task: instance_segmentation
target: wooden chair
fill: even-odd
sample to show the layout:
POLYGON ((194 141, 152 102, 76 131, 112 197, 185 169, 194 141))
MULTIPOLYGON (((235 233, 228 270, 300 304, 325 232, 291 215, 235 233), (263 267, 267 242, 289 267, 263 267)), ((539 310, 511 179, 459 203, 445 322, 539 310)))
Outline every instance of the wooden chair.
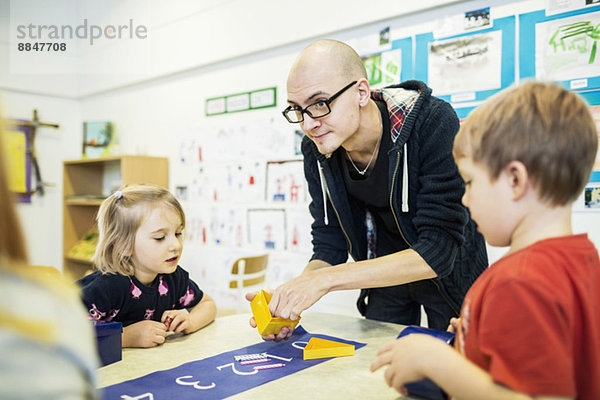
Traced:
POLYGON ((263 255, 243 257, 236 260, 232 267, 229 284, 229 289, 237 289, 237 295, 238 303, 236 312, 239 313, 251 310, 249 304, 245 299, 246 288, 259 285, 265 283, 268 264, 269 254, 263 254, 263 255))

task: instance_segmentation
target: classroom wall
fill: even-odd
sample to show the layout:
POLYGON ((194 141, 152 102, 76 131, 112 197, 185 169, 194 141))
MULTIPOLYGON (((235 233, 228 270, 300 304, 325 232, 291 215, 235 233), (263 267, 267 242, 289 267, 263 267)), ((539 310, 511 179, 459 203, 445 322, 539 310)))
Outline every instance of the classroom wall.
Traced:
MULTIPOLYGON (((145 154, 169 157, 171 190, 184 186, 201 187, 200 183, 192 181, 203 165, 225 170, 241 165, 235 154, 242 154, 244 147, 254 150, 241 164, 246 169, 255 162, 265 169, 268 161, 300 159, 294 152, 294 128, 284 122, 280 112, 286 105, 285 82, 289 67, 300 50, 316 37, 327 37, 347 41, 357 47, 365 45, 360 39, 374 35, 389 25, 398 38, 431 31, 448 16, 490 5, 498 17, 545 8, 546 1, 436 1, 408 2, 386 1, 371 9, 356 1, 305 2, 297 10, 283 9, 279 2, 265 0, 252 2, 235 1, 183 2, 177 7, 159 2, 146 2, 142 10, 114 6, 113 15, 133 13, 151 21, 150 30, 156 34, 150 54, 143 49, 104 48, 79 60, 83 66, 98 63, 98 59, 129 62, 142 58, 148 64, 141 73, 107 74, 90 74, 43 76, 13 74, 7 63, 8 42, 7 35, 9 0, 0 0, 0 96, 4 117, 30 118, 33 108, 38 108, 42 120, 61 124, 60 130, 40 129, 36 143, 44 180, 55 184, 43 198, 34 196, 32 203, 19 205, 34 264, 62 265, 62 160, 80 158, 83 121, 109 120, 114 123, 120 152, 124 154, 145 154), (205 99, 274 86, 277 88, 277 107, 209 117, 205 116, 205 99), (211 149, 219 150, 218 142, 224 131, 239 139, 234 154, 211 154, 211 149), (188 153, 182 149, 189 144, 205 148, 204 162, 182 161, 188 153), (264 143, 264 153, 255 147, 272 134, 283 139, 276 157, 269 153, 273 143, 264 143), (328 7, 318 15, 312 10, 328 7)), ((247 225, 241 244, 225 240, 219 243, 202 241, 198 230, 202 220, 210 228, 210 218, 253 208, 279 208, 290 214, 306 212, 307 201, 274 203, 267 199, 238 198, 228 193, 216 202, 205 194, 182 201, 186 210, 191 239, 187 242, 181 263, 203 287, 223 305, 236 306, 235 296, 226 288, 227 271, 235 257, 265 251, 249 243, 247 225)), ((270 285, 275 285, 300 273, 310 256, 310 251, 284 248, 271 253, 270 285)), ((355 315, 356 291, 330 294, 312 309, 355 315)), ((596 246, 600 246, 600 213, 574 213, 575 231, 588 231, 596 246)), ((507 249, 489 248, 490 260, 497 260, 507 249)), ((228 174, 217 177, 227 183, 228 174)))

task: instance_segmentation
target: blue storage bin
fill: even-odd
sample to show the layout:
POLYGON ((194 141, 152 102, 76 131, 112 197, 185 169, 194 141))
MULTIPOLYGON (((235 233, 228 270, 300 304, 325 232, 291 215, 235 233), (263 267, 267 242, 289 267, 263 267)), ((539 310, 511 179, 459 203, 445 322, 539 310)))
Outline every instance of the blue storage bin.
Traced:
POLYGON ((98 353, 101 361, 102 366, 103 366, 122 360, 122 343, 121 339, 122 329, 122 323, 118 322, 113 322, 95 321, 94 323, 96 332, 98 353))
MULTIPOLYGON (((420 381, 411 383, 404 385, 410 396, 433 400, 447 400, 448 396, 442 389, 429 379, 425 379, 420 381)), ((452 346, 454 343, 455 334, 445 331, 434 330, 434 329, 411 325, 405 328, 397 337, 398 338, 412 334, 426 334, 437 338, 452 346)))

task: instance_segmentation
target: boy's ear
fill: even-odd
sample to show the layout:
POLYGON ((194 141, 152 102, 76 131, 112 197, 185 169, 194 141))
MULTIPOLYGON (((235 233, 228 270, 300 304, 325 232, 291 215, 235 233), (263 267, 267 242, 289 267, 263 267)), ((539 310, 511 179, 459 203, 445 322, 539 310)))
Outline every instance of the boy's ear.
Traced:
POLYGON ((507 180, 512 192, 512 200, 518 200, 522 198, 526 193, 529 185, 529 180, 528 173, 527 169, 523 163, 519 161, 511 161, 504 170, 507 180))

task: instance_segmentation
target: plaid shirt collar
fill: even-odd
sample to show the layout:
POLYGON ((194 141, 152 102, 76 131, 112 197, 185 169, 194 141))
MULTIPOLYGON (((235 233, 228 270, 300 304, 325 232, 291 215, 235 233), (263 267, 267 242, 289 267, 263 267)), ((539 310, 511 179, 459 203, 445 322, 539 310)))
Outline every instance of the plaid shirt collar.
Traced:
POLYGON ((408 116, 410 115, 416 102, 420 95, 421 91, 408 90, 401 88, 392 88, 388 89, 379 89, 371 92, 371 98, 380 101, 384 101, 387 105, 388 112, 391 120, 391 138, 393 143, 395 143, 401 133, 408 116))

